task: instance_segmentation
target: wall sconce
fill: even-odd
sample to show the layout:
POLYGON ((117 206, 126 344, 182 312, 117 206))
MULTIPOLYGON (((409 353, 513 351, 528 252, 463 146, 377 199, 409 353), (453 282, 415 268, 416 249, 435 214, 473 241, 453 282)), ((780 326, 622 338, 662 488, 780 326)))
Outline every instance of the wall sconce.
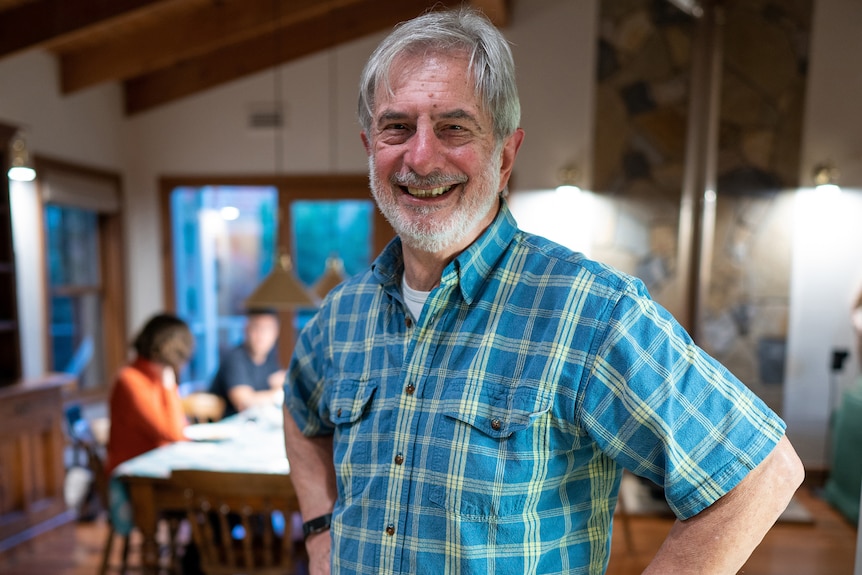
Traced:
POLYGON ((558 178, 559 183, 556 189, 557 192, 564 193, 575 193, 580 191, 580 172, 574 164, 568 164, 559 170, 558 178))
POLYGON ((11 158, 10 167, 7 174, 9 179, 16 181, 28 182, 34 180, 36 176, 36 171, 29 165, 29 155, 25 140, 20 134, 13 139, 11 146, 11 158))
POLYGON ((812 174, 816 190, 822 192, 836 192, 841 190, 838 184, 839 172, 835 166, 829 162, 815 165, 812 174))

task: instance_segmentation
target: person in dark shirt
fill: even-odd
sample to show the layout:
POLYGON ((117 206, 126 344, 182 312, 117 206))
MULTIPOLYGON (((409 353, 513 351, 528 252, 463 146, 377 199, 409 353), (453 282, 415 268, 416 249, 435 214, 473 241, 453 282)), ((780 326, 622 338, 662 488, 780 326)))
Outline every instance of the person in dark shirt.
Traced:
POLYGON ((256 405, 269 404, 280 404, 283 396, 284 371, 279 363, 276 344, 280 328, 278 316, 273 310, 250 310, 247 314, 244 341, 222 356, 220 366, 211 384, 211 392, 224 398, 226 402, 225 417, 238 413, 256 405))

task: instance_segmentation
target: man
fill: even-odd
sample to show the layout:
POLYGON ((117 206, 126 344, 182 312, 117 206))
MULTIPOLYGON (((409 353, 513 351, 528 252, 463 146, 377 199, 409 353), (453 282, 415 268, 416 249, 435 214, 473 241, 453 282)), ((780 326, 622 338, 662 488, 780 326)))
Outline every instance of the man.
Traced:
POLYGON ((359 112, 374 198, 399 235, 365 272, 334 292, 300 335, 285 386, 285 441, 303 518, 312 574, 383 573, 603 573, 608 562, 612 517, 623 467, 663 485, 669 503, 679 518, 647 573, 735 573, 784 508, 803 478, 801 463, 784 435, 784 423, 727 371, 697 348, 670 315, 650 300, 641 282, 545 240, 519 231, 502 197, 523 137, 512 59, 507 43, 486 19, 470 11, 431 13, 398 27, 373 53, 361 77, 359 112))
POLYGON ((275 405, 281 403, 285 373, 278 361, 276 345, 280 329, 279 320, 275 311, 253 309, 247 312, 247 320, 244 332, 245 340, 221 358, 219 369, 211 385, 211 392, 224 398, 226 405, 224 416, 229 416, 257 405, 275 405))

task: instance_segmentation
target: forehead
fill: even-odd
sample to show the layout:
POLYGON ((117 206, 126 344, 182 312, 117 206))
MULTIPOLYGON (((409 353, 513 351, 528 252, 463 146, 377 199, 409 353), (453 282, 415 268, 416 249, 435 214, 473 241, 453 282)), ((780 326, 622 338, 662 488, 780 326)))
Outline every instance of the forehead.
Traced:
POLYGON ((450 105, 477 110, 482 109, 481 100, 475 90, 468 55, 459 53, 443 54, 435 51, 426 53, 406 53, 394 60, 389 72, 388 85, 380 85, 377 90, 375 116, 392 107, 411 104, 450 105))

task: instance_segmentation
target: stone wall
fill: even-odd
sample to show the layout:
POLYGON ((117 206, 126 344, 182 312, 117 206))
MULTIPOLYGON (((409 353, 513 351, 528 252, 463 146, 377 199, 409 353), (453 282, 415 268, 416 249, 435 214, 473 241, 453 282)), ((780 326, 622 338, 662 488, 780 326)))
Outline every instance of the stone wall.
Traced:
MULTIPOLYGON (((791 196, 785 190, 797 187, 809 34, 812 9, 812 0, 726 0, 723 4, 723 60, 721 83, 716 221, 709 295, 704 310, 704 341, 699 342, 760 393, 776 409, 780 407, 780 385, 788 306, 791 218, 786 217, 791 196)), ((680 198, 684 174, 694 20, 666 0, 601 0, 593 177, 593 191, 616 207, 603 233, 598 236, 593 254, 644 279, 656 299, 675 312, 683 295, 673 292, 680 198), (647 238, 641 245, 627 245, 618 238, 647 238)))

